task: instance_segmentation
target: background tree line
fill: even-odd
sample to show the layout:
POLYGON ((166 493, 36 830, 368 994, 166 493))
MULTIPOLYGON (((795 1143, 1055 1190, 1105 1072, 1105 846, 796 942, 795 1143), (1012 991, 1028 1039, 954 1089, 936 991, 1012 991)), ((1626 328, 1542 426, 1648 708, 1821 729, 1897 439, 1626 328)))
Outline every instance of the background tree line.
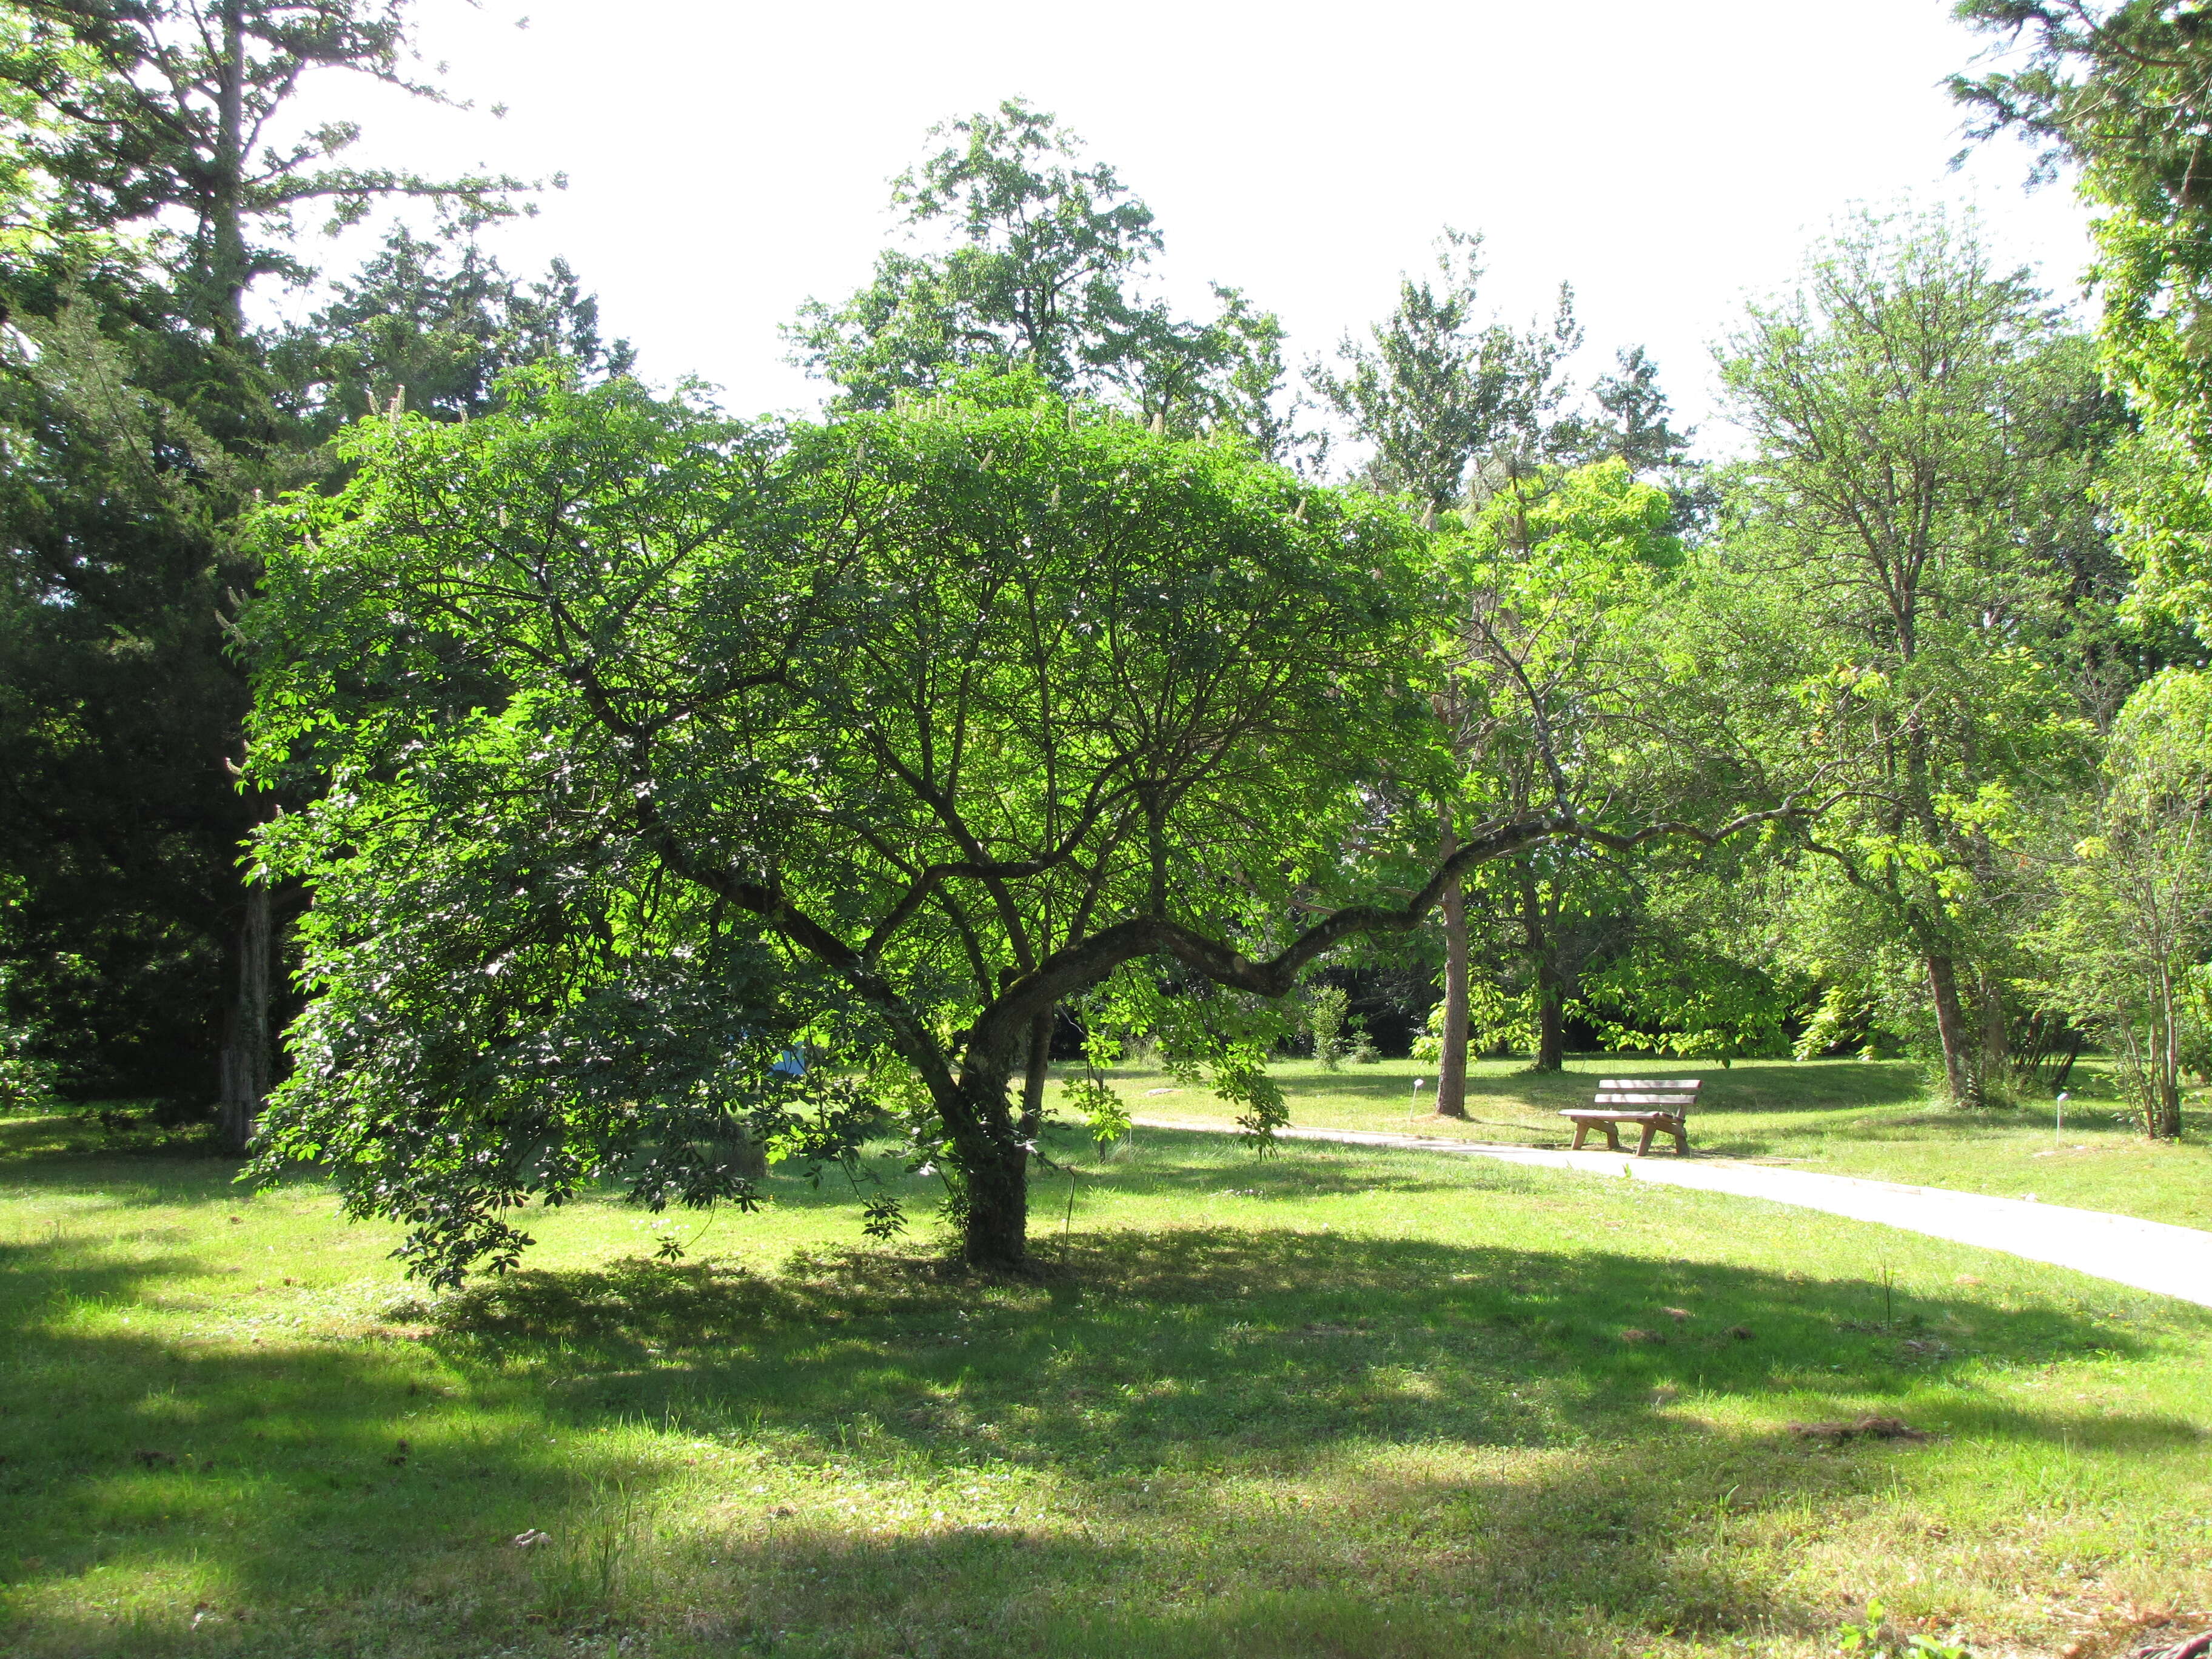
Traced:
POLYGON ((278 1031, 296 1006, 282 941, 300 896, 243 881, 242 840, 278 803, 237 784, 250 689, 228 631, 260 576, 237 523, 253 499, 332 478, 330 438, 347 422, 398 397, 433 418, 458 419, 495 407, 505 368, 558 357, 584 374, 622 370, 628 352, 599 340, 595 306, 565 268, 519 282, 471 240, 477 228, 517 210, 526 190, 513 179, 434 179, 345 165, 357 132, 312 113, 318 75, 362 74, 433 100, 445 94, 416 76, 403 7, 363 3, 58 3, 0 7, 0 95, 8 131, 0 248, 0 423, 7 451, 0 505, 7 576, 0 603, 0 995, 18 1090, 39 1084, 72 1099, 152 1098, 179 1115, 222 1104, 234 1139, 273 1080, 278 1031), (399 229, 304 323, 254 323, 250 297, 311 280, 298 232, 345 224, 398 198, 431 204, 441 222, 430 239, 399 229))
MULTIPOLYGON (((2027 274, 1996 268, 1968 222, 1861 215, 1809 255, 1795 290, 1747 312, 1719 368, 1746 444, 1735 459, 1701 461, 1632 347, 1586 387, 1569 379, 1584 338, 1569 290, 1520 326, 1484 307, 1478 236, 1449 228, 1388 314, 1293 380, 1280 324, 1239 289, 1182 316, 1149 285, 1164 238, 1149 209, 1048 114, 1014 101, 948 125, 894 189, 908 234, 843 299, 809 301, 786 331, 830 392, 820 430, 732 422, 628 381, 629 356, 567 267, 511 277, 477 240, 532 187, 502 178, 431 179, 347 165, 350 127, 312 124, 319 71, 366 74, 421 96, 404 9, 358 0, 13 0, 0 9, 0 991, 9 1087, 206 1110, 241 1145, 281 1068, 279 1030, 320 1056, 293 1150, 322 1150, 408 1104, 464 1107, 579 1177, 620 1144, 653 1192, 737 1191, 745 1162, 708 1130, 834 1149, 850 1104, 825 1094, 747 1118, 730 1056, 799 1032, 836 1033, 965 1181, 1017 1182, 1055 1043, 1154 1028, 1270 1122, 1265 1054, 1350 989, 1377 1025, 1418 1024, 1439 1066, 1438 1110, 1462 1114, 1469 1052, 1519 1050, 1557 1067, 1571 1041, 1723 1059, 1765 1053, 1923 1052, 1962 1105, 1992 1106, 2059 1081, 2085 1040, 2120 1060, 2153 1134, 2178 1128, 2182 1079, 2208 1056, 2199 623, 2209 568, 2201 116, 2212 46, 2184 7, 1968 3, 2016 65, 1956 88, 1990 132, 2020 129, 2077 168, 2104 213, 2094 337, 2027 274), (538 895, 496 937, 471 925, 418 956, 422 972, 544 952, 514 1006, 404 1057, 379 1046, 454 997, 421 982, 388 1007, 359 994, 429 891, 374 868, 383 820, 327 805, 335 781, 368 780, 349 811, 459 813, 476 797, 412 774, 392 744, 439 746, 463 709, 507 711, 446 757, 453 777, 526 778, 544 820, 455 842, 451 855, 504 861, 503 892, 538 895), (672 467, 693 494, 639 494, 596 471, 574 498, 634 519, 641 557, 620 590, 531 565, 519 508, 421 492, 428 456, 541 483, 587 441, 639 475, 672 467), (528 1029, 639 1000, 697 1009, 541 1143, 487 1104, 545 1079, 483 1079, 528 1029), (301 233, 421 204, 303 322, 255 321, 255 295, 315 282, 301 233), (714 705, 647 663, 688 662, 708 635, 735 662, 752 607, 797 620, 714 705), (453 524, 514 560, 526 612, 462 601, 453 524), (538 775, 545 732, 611 744, 588 811, 570 774, 538 775), (803 593, 750 564, 738 526, 806 548, 803 593), (1142 496, 1189 544, 1147 550, 1114 526, 1142 496), (644 1093, 691 1105, 640 1140, 609 1103, 644 1093), (742 828, 675 797, 710 778, 720 811, 741 796, 742 828), (352 575, 301 562, 300 548, 353 546, 352 575), (389 640, 346 583, 376 580, 389 640), (963 791, 999 778, 992 823, 963 791)), ((439 891, 477 921, 507 913, 490 889, 439 891)), ((468 1219, 439 1249, 498 1252, 468 1219)))

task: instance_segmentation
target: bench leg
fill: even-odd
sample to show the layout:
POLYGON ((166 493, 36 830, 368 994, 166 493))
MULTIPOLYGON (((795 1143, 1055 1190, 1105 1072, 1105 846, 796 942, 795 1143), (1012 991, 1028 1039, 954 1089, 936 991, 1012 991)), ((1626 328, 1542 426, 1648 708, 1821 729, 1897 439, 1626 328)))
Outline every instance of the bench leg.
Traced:
POLYGON ((1646 1121, 1642 1124, 1638 1146, 1635 1155, 1640 1158, 1647 1154, 1658 1127, 1655 1121, 1646 1121))
POLYGON ((1686 1123, 1680 1120, 1674 1120, 1666 1126, 1668 1133, 1672 1134, 1677 1144, 1678 1156, 1686 1156, 1688 1151, 1686 1123))
POLYGON ((1606 1121, 1601 1125, 1606 1135, 1608 1151, 1618 1152, 1621 1150, 1615 1123, 1610 1121, 1606 1121))
POLYGON ((1590 1127, 1588 1123, 1577 1121, 1576 1127, 1575 1137, 1570 1151, 1577 1151, 1582 1150, 1590 1127))

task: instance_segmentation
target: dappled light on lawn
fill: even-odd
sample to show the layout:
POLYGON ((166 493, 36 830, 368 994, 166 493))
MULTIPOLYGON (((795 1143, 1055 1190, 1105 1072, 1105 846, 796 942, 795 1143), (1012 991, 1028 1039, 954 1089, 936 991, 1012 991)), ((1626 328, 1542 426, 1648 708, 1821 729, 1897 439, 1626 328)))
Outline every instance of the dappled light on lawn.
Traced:
POLYGON ((0 1401, 0 1533, 13 1541, 6 1639, 25 1656, 286 1652, 454 1643, 532 1655, 628 1638, 656 1653, 903 1654, 935 1653, 1427 1654, 1447 1644, 1510 1655, 1612 1649, 1688 1655, 1709 1640, 1809 1656, 1869 1593, 1904 1617, 2024 1637, 2203 1589, 2201 1564, 2150 1547, 2203 1504, 2209 1319, 2148 1297, 1966 1249, 1693 1194, 1438 1158, 1292 1146, 1256 1164, 1231 1143, 1152 1130, 1108 1161, 1055 1139, 1077 1188, 1066 1234, 1039 1237, 1040 1279, 980 1279, 921 1246, 864 1249, 854 1213, 781 1178, 769 1212, 720 1223, 682 1261, 656 1261, 638 1212, 592 1200, 542 1218, 543 1247, 520 1272, 435 1297, 404 1286, 384 1257, 389 1230, 341 1224, 313 1182, 243 1198, 221 1164, 184 1156, 33 1151, 9 1163, 0 1219, 15 1349, 0 1401), (1806 1438, 1790 1426, 1893 1418, 1929 1439, 1806 1438))

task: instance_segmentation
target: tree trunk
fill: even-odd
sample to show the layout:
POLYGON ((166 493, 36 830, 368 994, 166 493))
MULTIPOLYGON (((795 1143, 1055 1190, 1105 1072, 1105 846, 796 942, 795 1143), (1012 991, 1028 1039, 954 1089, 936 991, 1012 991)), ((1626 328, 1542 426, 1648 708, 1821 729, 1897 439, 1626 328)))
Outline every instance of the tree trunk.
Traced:
POLYGON ((1536 1071, 1556 1072, 1564 1070, 1564 1044, 1563 987, 1560 978, 1546 960, 1538 963, 1538 1041, 1534 1061, 1536 1071))
POLYGON ((2180 1091, 2179 1082, 2181 1071, 2179 1011, 2172 974, 2161 970, 2157 977, 2159 1020, 2153 1034, 2155 1040, 2153 1075, 2154 1082, 2151 1121, 2147 1126, 2152 1138, 2178 1139, 2181 1132, 2180 1091))
POLYGON ((266 884, 250 881, 245 891, 243 914, 234 941, 234 1001, 225 1022, 224 1041, 220 1060, 219 1132, 225 1146, 233 1152, 244 1152, 255 1130, 264 1102, 273 1081, 272 995, 275 940, 272 896, 266 884))
POLYGON ((2051 1084, 2053 1092, 2065 1089, 2073 1066, 2079 1056, 2083 1042, 2082 1037, 2078 1033, 2070 1036, 2067 1051, 2054 1071, 2051 1084))
POLYGON ((1031 1020, 1028 1039, 1020 1126, 1021 1139, 1033 1139, 1041 1128, 1045 1091, 1048 1077, 1051 1042, 1054 1028, 1056 1009, 1048 1009, 1031 1020))
POLYGON ((967 1206, 963 1222, 963 1261, 970 1267, 998 1272, 1025 1273, 1030 1266, 1026 1252, 1026 1155, 1019 1145, 993 1146, 981 1155, 963 1157, 967 1206))
POLYGON ((745 1180, 758 1182, 767 1179, 769 1165, 764 1148, 749 1132, 740 1128, 737 1132, 730 1161, 738 1176, 745 1180))
MULTIPOLYGON (((1435 1105, 1437 1115, 1465 1119, 1465 1090, 1469 1031, 1468 990, 1469 949, 1463 893, 1460 880, 1455 879, 1445 886, 1440 902, 1446 951, 1444 1005, 1435 1105)), ((1449 806, 1441 808, 1440 859, 1449 859, 1459 848, 1449 806)))
POLYGON ((1953 1105, 1972 1108, 1979 1103, 1972 1049, 1974 1042, 1960 1000, 1954 964, 1949 957, 1931 951, 1925 958, 1926 973, 1936 1016, 1946 1077, 1946 1086, 1953 1105))
POLYGON ((1564 1002, 1565 981, 1554 965, 1540 893, 1534 877, 1524 862, 1519 871, 1519 890, 1523 939, 1520 948, 1524 960, 1534 971, 1536 991, 1538 1033, 1531 1066, 1541 1073, 1564 1070, 1564 1002))
POLYGON ((217 325, 226 345, 234 345, 245 337, 242 301, 247 281, 244 235, 242 189, 246 167, 243 88, 246 70, 242 0, 225 0, 222 7, 222 48, 217 96, 217 129, 212 198, 209 208, 212 247, 211 285, 217 325))
POLYGON ((2175 1079, 2169 1075, 2160 1075, 2157 1079, 2156 1117, 2151 1131, 2154 1139, 2179 1139, 2182 1131, 2181 1093, 2175 1079))
POLYGON ((1994 1087, 2001 1090, 2009 1059, 2009 1034, 2001 987, 1994 974, 1984 971, 1980 989, 1982 1019, 1982 1048, 1980 1073, 1984 1097, 1988 1097, 1994 1087))

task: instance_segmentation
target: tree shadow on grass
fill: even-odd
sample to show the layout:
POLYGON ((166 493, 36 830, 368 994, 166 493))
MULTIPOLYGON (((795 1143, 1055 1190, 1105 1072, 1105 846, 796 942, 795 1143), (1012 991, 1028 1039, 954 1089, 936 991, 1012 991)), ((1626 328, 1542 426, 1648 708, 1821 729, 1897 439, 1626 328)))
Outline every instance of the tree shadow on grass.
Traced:
POLYGON ((216 1341, 127 1327, 159 1321, 164 1285, 206 1273, 204 1262, 174 1250, 118 1264, 70 1240, 0 1245, 0 1651, 10 1656, 441 1652, 469 1631, 507 1632, 518 1620, 510 1595, 481 1620, 483 1581, 514 1577, 497 1546, 520 1529, 569 1512, 631 1468, 619 1456, 551 1436, 536 1400, 489 1372, 458 1378, 418 1342, 299 1339, 273 1329, 268 1337, 216 1341))
POLYGON ((1347 1436, 1440 1437, 1471 1444, 1541 1445, 1577 1422, 1644 1423, 1654 1389, 1696 1388, 1748 1401, 1802 1394, 1816 1370, 1821 1392, 1873 1400, 1926 1395, 1985 1358, 2041 1364, 2076 1354, 2134 1352, 2141 1340, 2076 1311, 1899 1294, 1886 1328, 1866 1319, 1882 1288, 1869 1279, 1815 1281, 1725 1264, 1218 1226, 1076 1236, 1067 1261, 1039 1283, 975 1280, 939 1256, 862 1250, 799 1253, 772 1277, 722 1262, 622 1261, 588 1270, 522 1270, 441 1299, 434 1322, 455 1353, 559 1376, 573 1409, 659 1407, 684 1391, 743 1403, 727 1430, 763 1411, 796 1424, 833 1425, 864 1414, 957 1428, 957 1397, 988 1398, 978 1421, 1012 1417, 1031 1425, 1004 1449, 1107 1468, 1155 1466, 1168 1446, 1230 1439, 1305 1457, 1347 1436), (829 1339, 871 1351, 866 1364, 823 1365, 817 1349, 829 1339), (1927 1339, 1962 1311, 1972 1313, 1972 1340, 1927 1339), (1513 1402, 1537 1378, 1544 1398, 1513 1402))
POLYGON ((842 1480, 777 1522, 740 1514, 704 1535, 697 1553, 746 1565, 750 1613, 724 1615, 724 1638, 805 1620, 878 1634, 849 1651, 896 1652, 895 1630, 951 1575, 994 1615, 995 1639, 1072 1652, 1419 1653, 1477 1632, 1491 1651, 1607 1652, 1628 1632, 1812 1629, 1826 1613, 1794 1600, 1714 1543, 1714 1517, 1807 1514, 1872 1493, 1944 1444, 1831 1446, 1791 1436, 1773 1414, 1895 1413, 1931 1434, 2095 1453, 2191 1455, 2202 1440, 2196 1425, 2158 1413, 2028 1412, 1999 1407, 1958 1384, 1977 1358, 2034 1364, 2136 1343, 2076 1313, 1917 1297, 1880 1334, 1859 1328, 1875 1285, 1816 1283, 1736 1267, 1225 1228, 1079 1237, 1064 1279, 1038 1285, 973 1284, 932 1258, 860 1252, 798 1258, 775 1281, 720 1264, 623 1263, 595 1273, 519 1273, 446 1302, 438 1322, 456 1352, 538 1371, 576 1425, 635 1413, 832 1470, 1019 1468, 1068 1492, 1087 1515, 1085 1543, 1052 1527, 982 1536, 870 1538, 838 1510, 842 1480), (1220 1594, 1117 1608, 1115 1587, 1220 1583, 1220 1594), (1972 1315, 1972 1352, 1915 1335, 1957 1314, 1972 1315), (1654 1404, 1685 1397, 1730 1407, 1725 1425, 1654 1404))
POLYGON ((1231 1218, 1239 1203, 1389 1193, 1404 1194, 1449 1191, 1524 1194, 1566 1189, 1571 1175, 1440 1152, 1434 1162, 1399 1149, 1307 1140, 1281 1140, 1266 1158, 1254 1156, 1242 1143, 1218 1133, 1146 1128, 1128 1155, 1097 1158, 1072 1136, 1046 1135, 1046 1146, 1060 1158, 1060 1169, 1040 1171, 1033 1180, 1032 1203, 1042 1249, 1046 1224, 1056 1215, 1055 1200, 1064 1203, 1071 1170, 1080 1204, 1101 1189, 1219 1200, 1221 1219, 1231 1218))
POLYGON ((96 1117, 70 1114, 0 1114, 0 1177, 14 1188, 83 1193, 89 1185, 102 1197, 135 1202, 137 1195, 159 1192, 165 1202, 236 1197, 234 1179, 244 1161, 217 1148, 205 1126, 171 1128, 136 1118, 117 1128, 104 1127, 96 1117))
MULTIPOLYGON (((659 1653, 1297 1655, 1606 1654, 1663 1632, 1813 1630, 1837 1612, 1799 1600, 1718 1535, 1859 1502, 1970 1439, 2081 1455, 2189 1454, 2197 1427, 2153 1412, 2023 1412, 1960 1386, 1978 1359, 2021 1364, 2149 1345, 2073 1310, 1999 1308, 1959 1295, 1900 1300, 1894 1329, 1864 1329, 1875 1286, 1632 1255, 1202 1225, 1073 1236, 1064 1270, 1039 1283, 977 1280, 921 1253, 817 1251, 766 1275, 714 1261, 522 1271, 432 1304, 416 1336, 252 1347, 132 1334, 78 1311, 138 1308, 198 1265, 181 1251, 120 1267, 58 1242, 0 1251, 0 1321, 15 1337, 0 1364, 0 1575, 9 1579, 0 1648, 36 1656, 564 1651, 580 1627, 647 1630, 659 1653), (856 1482, 948 1492, 995 1468, 1039 1496, 1002 1520, 872 1531, 844 1507, 856 1482), (1832 1449, 1790 1437, 1782 1418, 1888 1411, 1956 1442, 1832 1449), (617 1569, 593 1583, 593 1539, 611 1539, 617 1569), (1971 1347, 1906 1342, 1971 1324, 1971 1347), (609 1494, 644 1504, 650 1525, 621 1521, 609 1494), (532 1553, 506 1540, 536 1527, 556 1541, 532 1553)), ((1130 1178, 1163 1192, 1306 1179, 1288 1162, 1238 1168, 1153 1160, 1130 1178)))

